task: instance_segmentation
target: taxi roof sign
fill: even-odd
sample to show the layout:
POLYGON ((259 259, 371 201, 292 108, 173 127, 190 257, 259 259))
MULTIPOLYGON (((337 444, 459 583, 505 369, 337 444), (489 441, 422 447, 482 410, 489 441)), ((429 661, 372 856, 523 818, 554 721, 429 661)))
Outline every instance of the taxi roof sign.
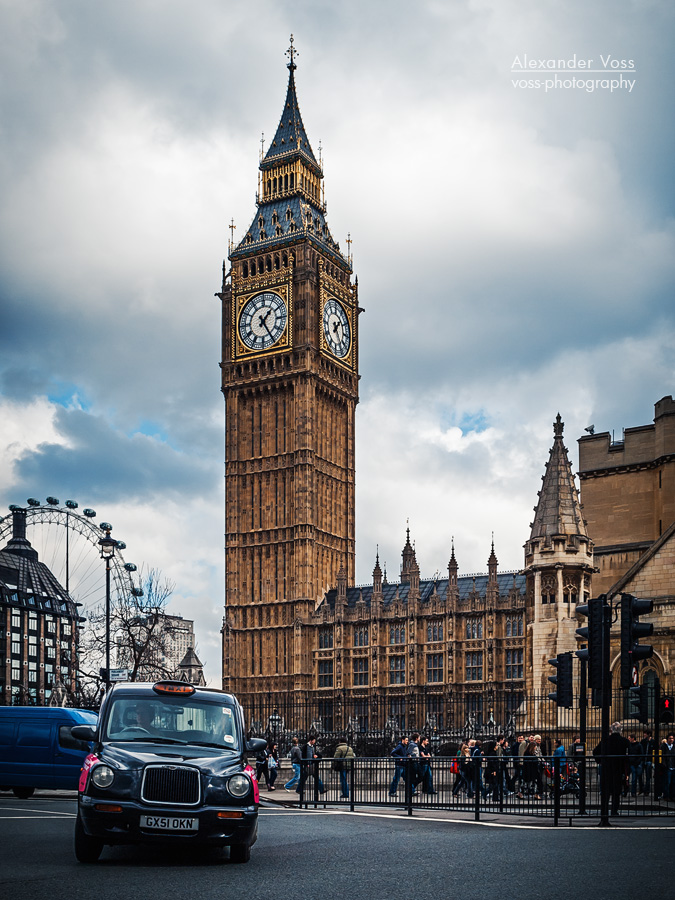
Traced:
POLYGON ((190 695, 194 693, 195 689, 194 685, 181 681, 166 680, 157 682, 153 686, 153 690, 157 693, 169 694, 190 695))

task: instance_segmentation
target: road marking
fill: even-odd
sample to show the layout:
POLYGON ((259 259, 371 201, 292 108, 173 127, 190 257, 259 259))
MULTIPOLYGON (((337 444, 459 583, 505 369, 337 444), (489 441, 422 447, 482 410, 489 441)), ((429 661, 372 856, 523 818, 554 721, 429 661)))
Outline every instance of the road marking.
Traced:
MULTIPOLYGON (((0 822, 5 821, 13 821, 21 819, 25 819, 54 820, 54 819, 44 815, 11 816, 0 816, 0 822)), ((76 818, 76 816, 69 817, 65 816, 61 817, 61 818, 65 819, 70 818, 76 818)))
MULTIPOLYGON (((389 813, 351 812, 344 810, 308 810, 303 809, 274 814, 291 815, 297 815, 301 813, 312 815, 342 815, 389 819, 412 823, 421 821, 439 824, 468 825, 486 827, 550 831, 555 827, 551 824, 539 825, 522 824, 505 822, 492 822, 424 816, 417 815, 412 817, 397 815, 389 813)), ((670 831, 675 830, 675 825, 660 825, 656 826, 648 825, 641 826, 625 825, 619 825, 621 831, 630 831, 663 830, 670 831)), ((578 831, 579 828, 598 827, 597 823, 593 825, 589 822, 574 826, 558 825, 555 829, 556 834, 566 831, 578 831)), ((267 811, 260 814, 265 815, 267 811)), ((617 826, 613 826, 615 831, 617 826)))
MULTIPOLYGON (((71 818, 76 817, 76 813, 69 813, 57 811, 53 812, 48 810, 28 809, 24 806, 20 807, 10 807, 2 805, 4 806, 0 806, 0 812, 7 810, 12 811, 35 813, 45 817, 51 816, 71 818)), ((22 818, 20 817, 7 817, 10 818, 22 818)))

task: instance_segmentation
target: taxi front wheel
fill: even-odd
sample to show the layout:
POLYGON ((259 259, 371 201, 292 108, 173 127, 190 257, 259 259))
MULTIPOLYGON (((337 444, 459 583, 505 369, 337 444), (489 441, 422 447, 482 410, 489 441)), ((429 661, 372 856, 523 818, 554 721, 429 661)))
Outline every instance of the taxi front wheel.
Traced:
POLYGON ((93 863, 97 861, 103 849, 103 841, 97 838, 87 835, 78 816, 76 820, 75 826, 74 849, 77 860, 82 863, 93 863))
POLYGON ((230 848, 230 862, 236 864, 246 863, 250 860, 251 850, 249 845, 238 844, 240 845, 232 845, 230 848))

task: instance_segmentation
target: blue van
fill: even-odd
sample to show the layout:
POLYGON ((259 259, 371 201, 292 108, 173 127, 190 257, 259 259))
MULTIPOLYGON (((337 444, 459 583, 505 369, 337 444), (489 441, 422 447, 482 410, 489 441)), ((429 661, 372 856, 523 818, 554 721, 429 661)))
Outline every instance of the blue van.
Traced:
POLYGON ((17 797, 25 799, 31 796, 36 788, 76 790, 84 760, 89 751, 89 743, 71 737, 71 727, 78 725, 90 725, 95 727, 98 719, 96 713, 86 710, 66 708, 0 706, 0 790, 12 790, 17 797))

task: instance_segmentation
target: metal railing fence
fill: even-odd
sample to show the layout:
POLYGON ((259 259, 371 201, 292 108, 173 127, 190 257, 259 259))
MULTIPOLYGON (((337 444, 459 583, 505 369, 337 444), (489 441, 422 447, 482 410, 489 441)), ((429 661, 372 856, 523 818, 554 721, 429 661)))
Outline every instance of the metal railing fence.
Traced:
POLYGON ((351 810, 372 806, 405 808, 410 816, 417 810, 446 810, 472 813, 477 822, 484 812, 552 819, 555 826, 562 820, 601 815, 601 777, 607 777, 610 797, 610 815, 633 816, 675 816, 675 774, 669 780, 661 762, 630 768, 626 756, 597 758, 586 756, 570 761, 555 757, 513 759, 495 758, 471 759, 463 764, 455 757, 440 757, 428 759, 408 758, 357 758, 350 760, 324 758, 302 762, 299 785, 286 790, 297 791, 300 806, 306 808, 327 804, 347 807, 351 810), (670 796, 662 799, 665 790, 670 796))

